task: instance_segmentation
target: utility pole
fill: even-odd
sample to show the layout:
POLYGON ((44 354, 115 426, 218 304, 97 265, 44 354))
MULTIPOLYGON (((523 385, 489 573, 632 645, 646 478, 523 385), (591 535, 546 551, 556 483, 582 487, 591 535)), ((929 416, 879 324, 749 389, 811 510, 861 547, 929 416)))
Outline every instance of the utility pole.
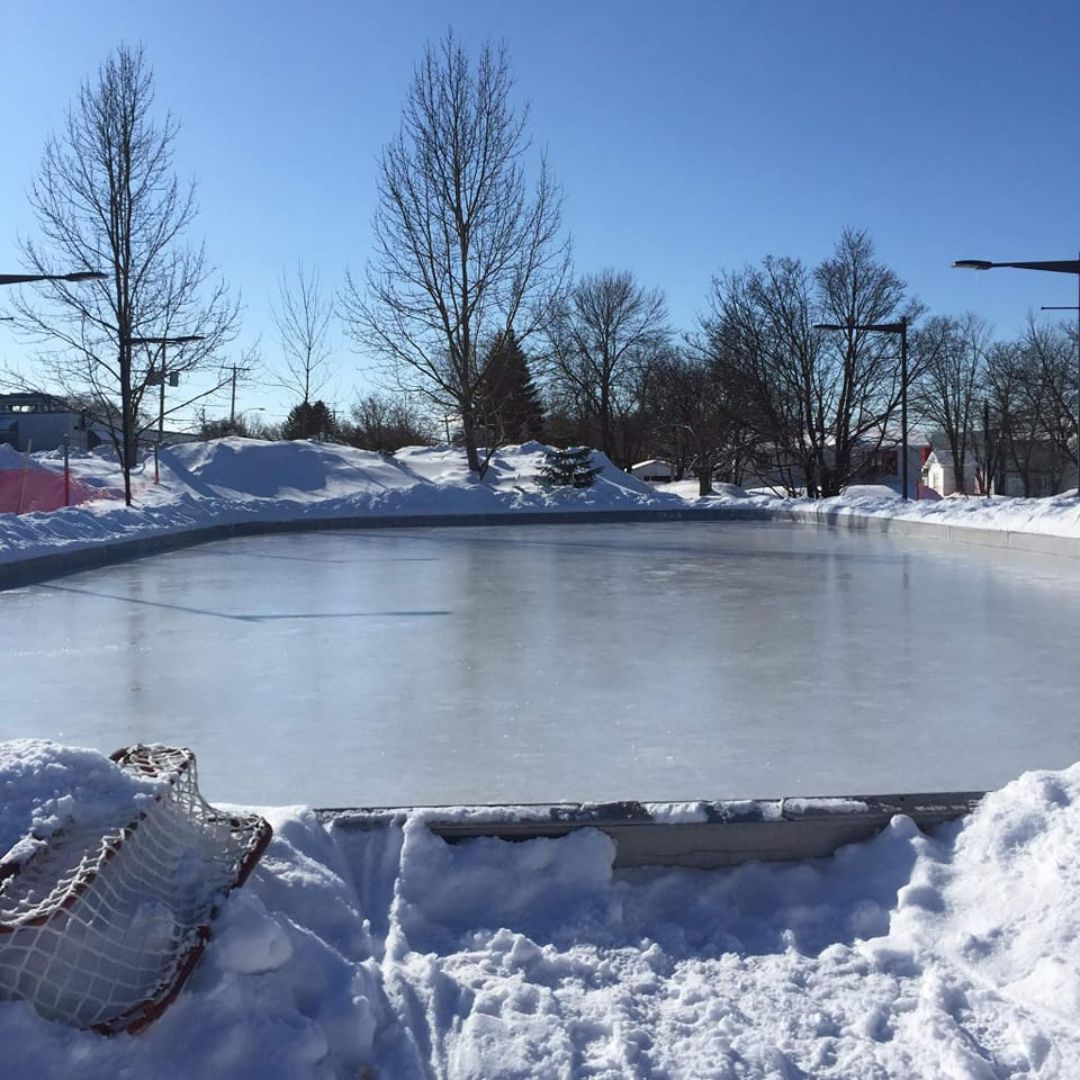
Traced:
MULTIPOLYGON (((169 344, 181 345, 203 340, 203 335, 185 335, 181 336, 161 337, 150 336, 146 337, 132 337, 128 339, 128 345, 161 345, 160 369, 156 377, 159 387, 159 411, 158 434, 154 456, 155 465, 154 474, 154 484, 160 483, 159 453, 163 437, 165 406, 165 385, 167 374, 166 349, 169 344)), ((147 379, 148 384, 152 384, 151 380, 147 379)))

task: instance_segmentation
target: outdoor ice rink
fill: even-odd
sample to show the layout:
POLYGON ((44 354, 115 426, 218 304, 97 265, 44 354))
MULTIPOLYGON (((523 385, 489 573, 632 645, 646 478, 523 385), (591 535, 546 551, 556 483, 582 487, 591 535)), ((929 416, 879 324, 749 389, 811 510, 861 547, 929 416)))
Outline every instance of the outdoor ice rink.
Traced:
POLYGON ((5 647, 0 659, 7 736, 39 736, 107 751, 139 740, 192 746, 207 797, 247 803, 354 806, 609 799, 675 800, 981 789, 999 786, 1029 768, 1063 768, 1080 758, 1080 572, 1071 560, 780 524, 678 523, 321 532, 221 542, 53 581, 5 594, 5 647))

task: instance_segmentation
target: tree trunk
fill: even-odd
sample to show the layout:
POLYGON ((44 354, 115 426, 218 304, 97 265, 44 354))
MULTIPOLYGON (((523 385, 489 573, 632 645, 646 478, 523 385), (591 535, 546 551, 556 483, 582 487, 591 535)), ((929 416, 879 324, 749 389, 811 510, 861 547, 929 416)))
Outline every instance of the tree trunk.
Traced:
POLYGON ((468 467, 471 472, 482 478, 484 470, 479 457, 477 442, 477 427, 474 413, 471 408, 463 408, 461 417, 462 423, 462 432, 468 467))

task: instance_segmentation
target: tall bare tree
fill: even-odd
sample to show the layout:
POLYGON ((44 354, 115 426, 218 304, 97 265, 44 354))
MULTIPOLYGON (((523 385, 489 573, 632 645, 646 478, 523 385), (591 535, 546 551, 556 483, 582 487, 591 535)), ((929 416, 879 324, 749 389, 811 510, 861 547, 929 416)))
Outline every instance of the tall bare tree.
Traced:
POLYGON ((763 455, 771 450, 771 465, 791 491, 802 485, 811 496, 834 495, 859 472, 862 454, 881 445, 900 398, 901 368, 895 335, 862 329, 866 324, 915 320, 923 308, 906 296, 906 286, 892 270, 877 260, 871 239, 863 231, 844 230, 832 254, 810 273, 798 259, 766 258, 761 265, 715 280, 710 312, 702 322, 703 336, 730 385, 731 397, 743 401, 757 430, 763 455), (839 332, 818 332, 813 327, 818 321, 847 327, 839 332))
POLYGON ((1043 496, 1059 490, 1075 457, 1072 439, 1075 428, 1075 354, 1066 328, 1041 328, 1031 320, 1021 339, 998 344, 990 353, 987 378, 991 411, 999 427, 1000 466, 1016 473, 1025 496, 1043 496))
POLYGON ((811 276, 799 259, 767 257, 759 267, 726 273, 714 279, 708 314, 703 318, 699 344, 723 386, 725 398, 739 404, 741 416, 757 443, 756 463, 758 471, 793 494, 803 488, 811 495, 821 495, 824 471, 829 464, 828 447, 832 400, 831 374, 823 355, 821 336, 812 328, 816 318, 811 276))
POLYGON ((329 365, 332 347, 329 330, 333 309, 332 301, 324 296, 318 272, 306 269, 299 260, 292 276, 283 271, 279 282, 278 299, 273 311, 284 359, 284 370, 279 376, 278 385, 298 397, 301 403, 310 403, 325 387, 334 374, 329 365))
POLYGON ((870 441, 880 444, 898 403, 901 389, 901 369, 898 336, 859 328, 869 324, 914 322, 924 310, 922 304, 907 296, 906 283, 889 267, 878 260, 872 239, 864 230, 844 229, 831 255, 814 269, 819 310, 824 322, 847 325, 850 329, 827 334, 825 347, 832 374, 830 390, 832 401, 831 437, 834 458, 824 473, 824 494, 836 494, 857 469, 856 450, 870 441))
POLYGON ((458 414, 470 470, 482 475, 485 465, 478 452, 478 404, 488 358, 497 354, 498 341, 512 329, 521 344, 539 327, 544 301, 561 286, 567 263, 565 246, 559 246, 560 193, 542 156, 532 186, 525 173, 527 107, 516 112, 509 101, 513 83, 505 50, 485 45, 473 61, 451 31, 438 45, 429 46, 416 70, 404 107, 400 133, 384 150, 379 171, 379 202, 375 219, 374 255, 367 266, 364 285, 348 277, 341 310, 349 333, 361 345, 390 364, 403 390, 420 392, 442 410, 458 414))
POLYGON ((699 494, 705 496, 711 492, 713 479, 719 473, 725 481, 740 483, 742 463, 749 449, 746 443, 747 430, 735 405, 726 395, 727 388, 711 359, 696 348, 681 352, 673 351, 656 364, 652 372, 649 416, 651 443, 674 467, 677 480, 688 470, 699 480, 699 494))
POLYGON ((969 313, 961 317, 940 316, 929 319, 914 339, 913 351, 919 358, 920 375, 914 387, 913 402, 917 411, 943 433, 952 459, 957 492, 965 493, 967 463, 975 445, 975 431, 981 423, 980 404, 985 388, 986 360, 990 336, 988 325, 977 315, 969 313))
POLYGON ((123 45, 107 58, 94 79, 85 81, 60 133, 49 138, 30 196, 42 237, 21 242, 25 265, 31 273, 50 274, 75 266, 104 270, 109 280, 76 287, 52 280, 15 300, 19 328, 50 348, 44 355, 54 378, 66 391, 86 397, 111 429, 124 476, 125 498, 131 502, 131 468, 136 463, 140 408, 153 402, 144 395, 164 378, 204 367, 233 335, 239 308, 207 262, 202 247, 188 248, 182 239, 195 218, 194 185, 180 186, 170 166, 179 124, 167 112, 155 122, 153 80, 142 50, 123 45), (199 338, 180 346, 142 341, 173 337, 199 338))
POLYGON ((600 450, 617 460, 616 421, 637 399, 644 369, 665 354, 670 338, 663 292, 641 286, 630 272, 610 270, 584 275, 553 312, 550 324, 550 363, 558 397, 573 402, 585 420, 598 424, 600 450))

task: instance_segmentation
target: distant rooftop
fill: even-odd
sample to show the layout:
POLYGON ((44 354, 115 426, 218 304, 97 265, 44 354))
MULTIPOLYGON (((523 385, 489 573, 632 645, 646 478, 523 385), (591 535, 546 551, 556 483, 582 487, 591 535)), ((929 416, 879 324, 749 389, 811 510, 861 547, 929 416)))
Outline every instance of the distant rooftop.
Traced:
POLYGON ((20 392, 18 393, 0 394, 0 412, 46 412, 77 411, 66 399, 42 392, 20 392))

